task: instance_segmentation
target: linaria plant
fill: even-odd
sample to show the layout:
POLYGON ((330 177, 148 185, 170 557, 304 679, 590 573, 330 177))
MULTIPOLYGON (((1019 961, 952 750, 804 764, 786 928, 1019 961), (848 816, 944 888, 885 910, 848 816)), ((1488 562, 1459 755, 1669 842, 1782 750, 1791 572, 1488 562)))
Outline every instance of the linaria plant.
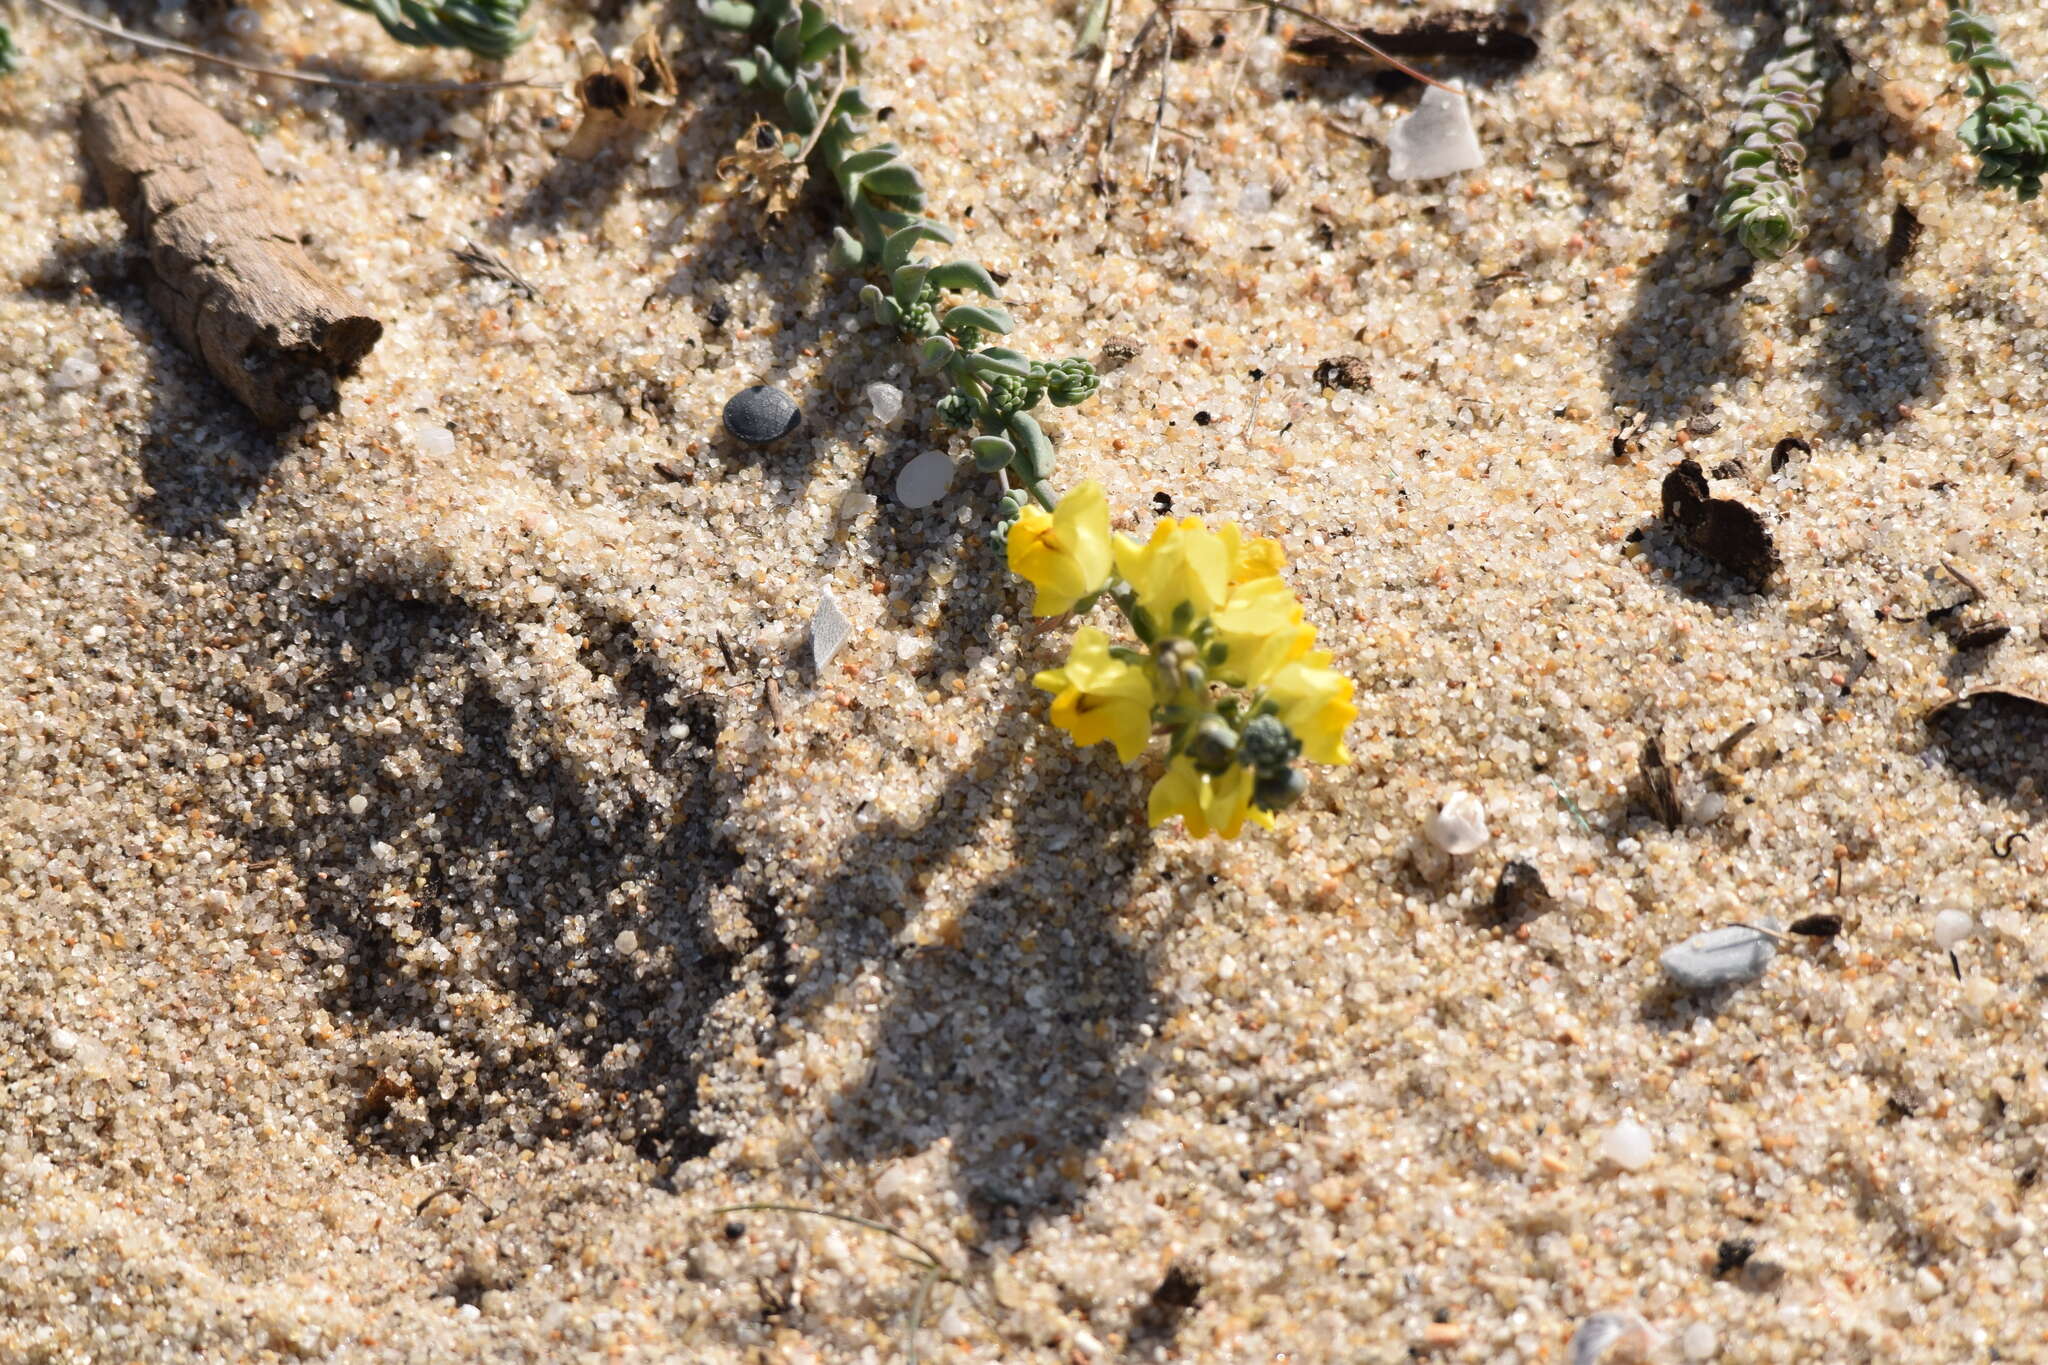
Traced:
POLYGON ((1958 136, 1979 159, 1979 183, 1988 187, 2012 189, 2022 202, 2040 194, 2042 178, 2048 171, 2048 113, 2026 82, 1995 80, 1993 73, 2013 71, 2013 63, 1997 44, 1994 24, 1961 8, 1951 8, 1946 23, 1946 50, 1951 61, 1968 66, 1968 89, 1980 102, 1958 127, 1958 136))
POLYGON ((0 76, 12 75, 19 70, 19 53, 14 44, 10 30, 5 23, 0 23, 0 76))
POLYGON ((1776 260, 1790 250, 1803 236, 1805 138, 1813 130, 1826 88, 1816 41, 1804 4, 1788 4, 1780 50, 1748 88, 1733 132, 1733 144, 1724 161, 1724 191, 1714 219, 1718 230, 1732 234, 1759 260, 1776 260))
POLYGON ((1281 575, 1285 557, 1273 539, 1248 539, 1234 523, 1212 532, 1197 518, 1161 520, 1144 544, 1111 533, 1107 494, 1091 480, 1060 497, 1051 483, 1055 450, 1031 411, 1043 400, 1064 408, 1081 404, 1100 387, 1094 368, 1078 357, 1047 362, 990 342, 1014 330, 987 269, 964 258, 934 263, 921 256, 926 242, 952 243, 952 233, 923 215, 925 186, 893 142, 866 143, 867 102, 851 79, 860 58, 851 36, 811 0, 698 0, 709 20, 753 39, 752 53, 728 64, 744 84, 779 100, 784 120, 766 139, 750 132, 735 157, 772 205, 792 199, 799 175, 812 168, 831 180, 850 223, 834 228, 833 265, 874 275, 861 297, 875 319, 916 347, 920 372, 952 381, 937 414, 966 433, 975 464, 1002 487, 994 527, 1011 569, 1033 586, 1038 617, 1083 615, 1105 602, 1122 614, 1131 644, 1089 624, 1078 627, 1063 666, 1036 674, 1034 685, 1051 694, 1050 720, 1081 745, 1110 742, 1123 762, 1137 762, 1156 735, 1168 739, 1166 770, 1152 790, 1147 813, 1154 826, 1178 816, 1192 834, 1234 837, 1249 823, 1267 826, 1307 790, 1303 762, 1346 764, 1343 733, 1355 714, 1352 680, 1335 671, 1281 575), (988 302, 949 300, 948 293, 977 295, 988 302))
POLYGON ((339 0, 345 5, 374 15, 390 37, 408 46, 462 48, 488 60, 505 60, 532 35, 518 27, 530 0, 339 0))

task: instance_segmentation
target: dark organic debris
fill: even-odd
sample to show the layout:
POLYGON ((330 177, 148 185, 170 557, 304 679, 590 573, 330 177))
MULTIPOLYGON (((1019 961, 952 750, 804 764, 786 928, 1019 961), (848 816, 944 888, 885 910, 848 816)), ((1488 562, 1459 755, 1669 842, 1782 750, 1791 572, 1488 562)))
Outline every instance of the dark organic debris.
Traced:
POLYGON ((1953 637, 1953 646, 1958 653, 1966 653, 1987 649, 2003 641, 2011 632, 2012 628, 2009 624, 1998 621, 1983 621, 1960 629, 1953 637))
POLYGON ((1202 1287, 1201 1281, 1177 1263, 1170 1267, 1137 1315, 1139 1333, 1157 1338, 1171 1337, 1178 1329, 1182 1320, 1198 1301, 1202 1287))
POLYGON ((1319 387, 1352 390, 1370 390, 1372 386, 1371 374, 1364 358, 1356 354, 1324 358, 1319 362, 1313 374, 1314 381, 1319 387))
POLYGON ((1728 460, 1717 465, 1711 472, 1711 477, 1715 479, 1734 479, 1743 477, 1747 472, 1746 467, 1738 460, 1728 460))
POLYGON ((1769 531, 1759 513, 1734 500, 1714 498, 1709 491, 1707 478, 1697 463, 1687 458, 1666 476, 1662 486, 1663 516, 1681 543, 1741 580, 1749 592, 1766 592, 1770 578, 1781 565, 1769 531))
POLYGON ((1738 293, 1748 286, 1754 275, 1756 264, 1755 258, 1745 253, 1728 278, 1702 287, 1700 292, 1711 298, 1728 298, 1738 293))
POLYGON ((1626 461, 1640 451, 1640 440, 1648 425, 1647 415, 1639 413, 1625 419, 1611 440, 1611 455, 1617 461, 1626 461))
POLYGON ((1912 254, 1922 234, 1923 227, 1916 215, 1905 204, 1898 204, 1892 214, 1890 233, 1885 250, 1886 270, 1896 269, 1912 254))
POLYGON ((1925 719, 1930 733, 1941 746, 1948 767, 2008 798, 2038 804, 2048 786, 2048 701, 2028 691, 1994 686, 1975 688, 1935 707, 1925 719))
POLYGON ((1805 916, 1793 922, 1787 931, 1796 935, 1821 939, 1831 939, 1840 933, 1843 921, 1839 915, 1823 913, 1805 916))
POLYGON ((1794 452, 1810 455, 1813 447, 1806 439, 1796 435, 1790 435, 1780 439, 1773 448, 1769 470, 1774 474, 1782 470, 1789 461, 1794 452))
POLYGON ((1755 1253, 1757 1243, 1746 1237, 1723 1239, 1716 1248, 1716 1276, 1725 1276, 1744 1267, 1755 1253))
MULTIPOLYGON (((1389 55, 1401 59, 1456 59, 1506 62, 1519 66, 1534 60, 1540 51, 1525 16, 1449 11, 1422 18, 1398 30, 1384 31, 1356 27, 1348 31, 1389 55)), ((1375 60, 1369 52, 1326 30, 1317 28, 1300 31, 1288 43, 1288 54, 1296 60, 1327 65, 1345 65, 1375 60)))
POLYGON ((1518 922, 1541 914, 1553 904, 1553 899, 1538 869, 1527 861, 1518 859, 1508 862, 1502 870, 1491 899, 1490 909, 1502 923, 1518 922))
POLYGON ((537 298, 534 287, 496 255, 473 242, 465 241, 464 246, 451 252, 452 258, 478 275, 505 283, 520 291, 530 300, 537 298))
POLYGON ((1646 739, 1639 758, 1639 774, 1644 802, 1653 817, 1670 829, 1677 829, 1684 821, 1684 810, 1677 793, 1674 769, 1667 764, 1659 739, 1653 736, 1646 739))

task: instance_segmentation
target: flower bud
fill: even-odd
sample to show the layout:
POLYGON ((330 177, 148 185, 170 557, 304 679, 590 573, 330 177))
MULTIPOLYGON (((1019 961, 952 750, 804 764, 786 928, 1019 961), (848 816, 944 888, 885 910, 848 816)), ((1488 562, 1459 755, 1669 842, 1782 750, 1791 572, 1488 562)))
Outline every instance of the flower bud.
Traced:
POLYGON ((1252 803, 1260 809, 1271 812, 1283 811, 1298 802, 1307 791, 1308 781, 1306 774, 1298 768, 1288 767, 1259 777, 1254 789, 1252 803))
POLYGON ((1194 729, 1188 740, 1184 751, 1193 763, 1202 771, 1213 774, 1221 773, 1233 763, 1238 745, 1238 736, 1228 723, 1217 716, 1211 715, 1204 718, 1194 729))
POLYGON ((1262 774, 1277 774, 1286 768, 1301 751, 1301 742, 1277 716, 1265 715, 1254 718, 1245 728, 1242 747, 1245 763, 1262 774))

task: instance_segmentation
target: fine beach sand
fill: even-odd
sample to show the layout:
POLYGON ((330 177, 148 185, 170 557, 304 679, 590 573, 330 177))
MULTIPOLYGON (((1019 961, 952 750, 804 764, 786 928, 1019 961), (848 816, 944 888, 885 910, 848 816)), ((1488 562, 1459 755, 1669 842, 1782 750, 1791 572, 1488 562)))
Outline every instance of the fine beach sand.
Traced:
MULTIPOLYGON (((1486 168, 1437 183, 1388 180, 1385 129, 1416 94, 1286 63, 1250 19, 1188 13, 1155 170, 1143 183, 1157 77, 1134 86, 1108 160, 1061 174, 1091 74, 1065 3, 850 0, 872 91, 968 251, 1003 275, 1023 348, 1048 357, 1142 343, 1090 404, 1053 415, 1062 482, 1098 478, 1133 534, 1163 505, 1282 538, 1307 615, 1359 688, 1352 751, 1277 832, 1226 845, 1142 827, 1150 779, 1049 729, 1027 676, 1061 659, 1071 627, 1035 621, 985 538, 988 489, 966 473, 928 510, 894 503, 895 470, 946 439, 904 348, 856 315, 857 282, 824 273, 830 219, 816 195, 768 236, 713 172, 755 111, 719 65, 731 42, 681 9, 670 20, 683 96, 659 134, 587 164, 557 160, 573 106, 547 91, 458 105, 199 70, 201 95, 249 134, 315 256, 388 327, 338 411, 272 437, 181 352, 124 269, 121 222, 86 180, 75 133, 83 71, 122 50, 18 6, 25 72, 0 86, 0 1351, 5 1361, 877 1361, 901 1359, 913 1316, 924 1361, 1557 1361, 1587 1315, 1639 1312, 1667 1361, 2023 1361, 2048 1355, 2041 893, 2048 834, 1993 852, 2042 814, 2048 735, 2021 702, 1930 725, 1931 710, 1975 686, 2044 686, 2044 208, 1974 187, 1936 4, 1878 3, 1836 25, 1848 57, 1811 163, 1815 232, 1798 254, 1729 287, 1741 258, 1703 226, 1732 103, 1777 25, 1745 4, 1546 6, 1530 66, 1444 65, 1473 89, 1486 168), (1671 540, 1659 482, 1687 454, 1771 524, 1783 568, 1753 596, 1671 540), (1755 985, 1690 999, 1660 985, 1658 953, 1704 927, 1839 913, 1841 938, 1787 947, 1755 985), (804 429, 764 452, 718 434, 723 399, 765 380, 799 400, 804 429), (1452 865, 1417 844, 1425 817, 1461 787, 1483 799, 1492 838, 1452 865), (1648 736, 1679 765, 1680 828, 1652 819, 1634 778, 1648 736), (814 674, 806 622, 827 585, 854 625, 850 644, 814 674), (1536 868, 1552 900, 1503 919, 1488 905, 1510 860, 1536 868), (939 1258, 933 1281, 884 1232, 756 1205, 801 1204, 898 1228, 939 1258), (1626 1118, 1649 1130, 1651 1160, 1620 1170, 1602 1142, 1626 1118), (1940 908, 1976 916, 1955 973, 1931 937, 1940 908), (1992 650, 1958 654, 1952 627, 2003 615, 2015 630, 1992 650), (469 240, 503 257, 536 297, 450 259, 469 240), (1370 389, 1323 390, 1319 360, 1362 356, 1370 389), (882 379, 907 391, 905 416, 879 426, 863 390, 882 379), (1885 251, 1901 204, 1922 232, 1896 267, 1885 251)), ((267 5, 247 45, 195 8, 188 39, 394 79, 460 76, 467 59, 401 50, 365 15, 310 0, 267 5)), ((595 20, 542 5, 515 72, 572 80, 580 37, 622 47, 663 12, 644 4, 595 20)), ((2005 40, 2023 72, 2048 77, 2048 22, 2005 4, 2005 40)))

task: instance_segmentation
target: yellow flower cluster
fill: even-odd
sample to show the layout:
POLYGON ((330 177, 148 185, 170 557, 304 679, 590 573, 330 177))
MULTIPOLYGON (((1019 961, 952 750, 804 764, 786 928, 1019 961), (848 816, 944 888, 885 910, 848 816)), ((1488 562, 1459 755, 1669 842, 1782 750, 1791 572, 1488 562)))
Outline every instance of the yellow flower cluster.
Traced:
POLYGON ((1149 652, 1116 648, 1099 628, 1081 627, 1064 666, 1038 673, 1034 685, 1053 694, 1051 720, 1083 745, 1110 741, 1127 764, 1140 756, 1157 725, 1174 735, 1167 772, 1154 786, 1147 815, 1154 826, 1178 815, 1192 834, 1235 837, 1247 820, 1270 827, 1274 812, 1297 800, 1306 782, 1290 765, 1297 756, 1325 764, 1349 763, 1342 735, 1355 714, 1352 680, 1330 668, 1330 655, 1314 648, 1314 630, 1280 574, 1286 561, 1277 541, 1245 538, 1234 523, 1210 532, 1199 518, 1161 521, 1144 544, 1110 534, 1104 490, 1091 481, 1072 490, 1052 512, 1027 507, 1008 533, 1009 567, 1036 587, 1035 613, 1056 616, 1109 592, 1149 652))

